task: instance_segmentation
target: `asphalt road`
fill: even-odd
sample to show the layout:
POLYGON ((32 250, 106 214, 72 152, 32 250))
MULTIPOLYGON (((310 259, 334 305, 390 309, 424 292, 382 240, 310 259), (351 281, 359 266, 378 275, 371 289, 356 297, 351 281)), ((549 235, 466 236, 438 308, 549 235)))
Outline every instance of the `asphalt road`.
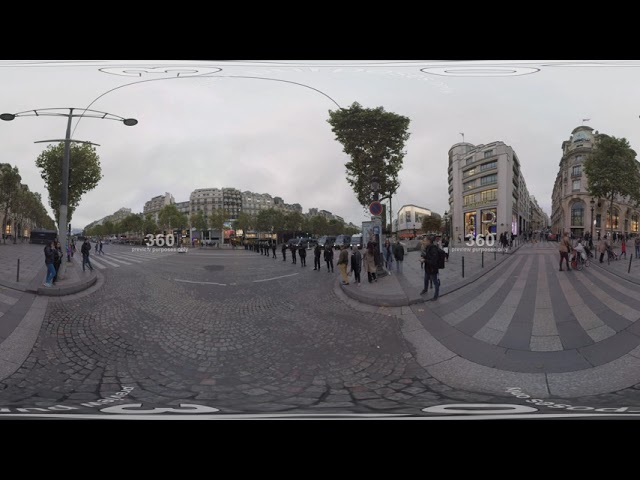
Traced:
MULTIPOLYGON (((0 383, 0 414, 103 414, 211 414, 375 414, 436 415, 448 412, 442 405, 463 404, 510 404, 516 407, 496 407, 495 411, 558 413, 557 407, 533 404, 525 392, 513 390, 494 395, 451 388, 430 375, 417 360, 415 347, 403 335, 402 320, 395 316, 353 308, 335 289, 339 274, 313 270, 313 255, 307 255, 307 268, 282 261, 280 251, 277 259, 242 250, 224 251, 207 250, 159 257, 147 262, 126 264, 101 270, 102 279, 97 286, 79 295, 51 299, 37 342, 27 360, 15 374, 0 383)), ((640 404, 640 390, 630 388, 621 393, 589 397, 589 410, 640 404)), ((549 404, 579 405, 566 400, 544 399, 549 404)), ((131 247, 113 247, 109 254, 116 256, 131 247)))

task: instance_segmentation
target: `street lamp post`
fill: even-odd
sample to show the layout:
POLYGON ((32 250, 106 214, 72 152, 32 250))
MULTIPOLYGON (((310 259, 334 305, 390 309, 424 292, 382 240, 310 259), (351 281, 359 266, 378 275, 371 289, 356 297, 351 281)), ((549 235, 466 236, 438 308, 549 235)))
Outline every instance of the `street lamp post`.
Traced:
MULTIPOLYGON (((67 232, 68 196, 69 178, 70 148, 71 142, 98 145, 91 142, 71 139, 71 125, 73 117, 86 118, 95 118, 120 121, 127 126, 135 126, 138 122, 136 119, 117 116, 109 113, 94 110, 75 108, 50 108, 46 109, 37 109, 20 112, 14 114, 6 113, 0 114, 0 119, 6 121, 13 121, 16 117, 33 116, 50 116, 67 117, 67 125, 65 139, 58 139, 38 141, 34 143, 47 143, 64 141, 65 145, 62 170, 62 183, 58 229, 58 240, 61 241, 65 249, 69 239, 66 238, 67 232), (78 110, 83 113, 74 113, 74 110, 78 110), (70 112, 62 113, 67 110, 70 112)), ((63 279, 65 274, 66 266, 65 262, 62 262, 58 278, 63 279)))

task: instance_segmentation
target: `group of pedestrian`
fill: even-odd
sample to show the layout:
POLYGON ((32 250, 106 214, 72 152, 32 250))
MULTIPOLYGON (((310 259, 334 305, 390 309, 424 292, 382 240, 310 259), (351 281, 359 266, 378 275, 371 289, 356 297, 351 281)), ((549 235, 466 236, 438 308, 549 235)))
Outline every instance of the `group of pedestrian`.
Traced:
MULTIPOLYGON (((46 287, 52 287, 57 281, 64 255, 61 243, 56 239, 46 244, 44 248, 45 262, 47 269, 47 274, 43 285, 46 287)), ((91 250, 90 240, 86 238, 81 248, 81 252, 83 256, 82 268, 85 272, 85 265, 92 271, 94 271, 89 259, 89 255, 91 250)), ((70 262, 76 250, 75 240, 66 247, 67 260, 70 262)), ((101 247, 99 252, 103 253, 101 247)))

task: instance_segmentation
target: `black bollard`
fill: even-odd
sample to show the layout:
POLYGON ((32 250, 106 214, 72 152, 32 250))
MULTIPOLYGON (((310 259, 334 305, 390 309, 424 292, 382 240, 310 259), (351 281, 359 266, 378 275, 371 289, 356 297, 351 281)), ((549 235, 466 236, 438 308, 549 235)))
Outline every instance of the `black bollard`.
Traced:
POLYGON ((18 257, 17 262, 17 277, 16 282, 19 282, 20 263, 20 259, 18 257))
POLYGON ((462 263, 462 276, 464 279, 464 256, 461 257, 462 263))
POLYGON ((630 273, 630 270, 633 257, 633 253, 632 255, 631 253, 629 261, 628 273, 630 273))
POLYGON ((481 268, 484 268, 484 252, 485 251, 481 252, 481 268))

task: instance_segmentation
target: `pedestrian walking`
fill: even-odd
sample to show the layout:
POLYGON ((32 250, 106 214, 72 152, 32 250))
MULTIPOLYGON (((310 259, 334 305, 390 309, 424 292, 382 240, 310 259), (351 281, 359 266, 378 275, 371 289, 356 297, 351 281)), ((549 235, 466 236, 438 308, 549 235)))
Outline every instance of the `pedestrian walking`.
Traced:
POLYGON ((91 245, 89 241, 89 239, 85 239, 85 241, 83 244, 81 248, 81 252, 83 257, 82 266, 84 272, 85 270, 85 264, 91 270, 89 271, 93 271, 93 268, 90 262, 89 256, 90 256, 91 249, 91 245))
POLYGON ((360 250, 363 247, 359 246, 358 248, 352 247, 351 264, 351 270, 354 274, 355 281, 358 285, 361 283, 361 279, 360 275, 362 267, 362 256, 360 250))
POLYGON ((363 257, 363 264, 368 276, 368 282, 372 284, 372 281, 377 282, 377 277, 376 273, 377 269, 376 260, 376 256, 374 250, 374 243, 369 241, 367 248, 363 257))
POLYGON ((286 253, 287 247, 286 243, 283 243, 281 249, 282 254, 283 258, 283 261, 286 261, 286 253))
POLYGON ((56 272, 54 264, 55 260, 55 243, 51 240, 44 248, 45 260, 45 264, 47 268, 47 275, 44 284, 45 287, 52 287, 52 281, 57 272, 56 272))
POLYGON ((635 247, 635 254, 637 260, 640 256, 640 236, 638 235, 637 234, 634 241, 635 247))
POLYGON ((299 252, 298 252, 300 259, 301 267, 306 267, 306 250, 304 246, 305 245, 303 245, 299 247, 299 252))
POLYGON ((326 245, 325 248, 324 255, 324 259, 327 265, 327 267, 328 273, 332 273, 334 270, 333 260, 334 256, 333 250, 330 245, 326 245))
POLYGON ((314 249, 314 270, 320 271, 321 267, 320 263, 321 249, 320 247, 317 243, 314 249))
POLYGON ((403 269, 402 270, 404 255, 404 246, 400 244, 399 240, 397 239, 395 244, 393 248, 393 254, 395 258, 396 263, 397 273, 402 273, 403 269))
POLYGON ((292 263, 295 264, 297 263, 296 258, 296 250, 297 250, 296 246, 292 244, 290 248, 292 257, 292 263))
POLYGON ((569 236, 566 232, 560 244, 559 249, 560 256, 559 271, 563 271, 562 266, 562 262, 564 258, 567 267, 567 271, 571 270, 569 263, 568 253, 572 250, 572 246, 569 236))
POLYGON ((349 257, 346 244, 341 245, 341 249, 337 264, 343 279, 343 285, 349 285, 349 278, 347 274, 347 270, 349 263, 349 257))
POLYGON ((422 295, 428 292, 430 282, 436 290, 432 299, 434 302, 439 296, 440 281, 438 277, 439 263, 439 249, 434 243, 434 236, 427 237, 427 244, 425 250, 421 259, 424 263, 425 272, 424 281, 424 288, 420 294, 422 295))
POLYGON ((384 244, 383 247, 383 252, 385 264, 385 268, 389 271, 389 274, 391 274, 393 259, 393 249, 389 240, 387 239, 384 244))
POLYGON ((60 242, 55 242, 54 257, 54 267, 56 272, 52 280, 52 283, 55 284, 57 280, 57 276, 61 266, 63 259, 63 253, 62 248, 60 242))
POLYGON ((273 252, 272 258, 275 259, 277 258, 276 253, 277 246, 275 241, 273 241, 272 246, 272 254, 273 252))

